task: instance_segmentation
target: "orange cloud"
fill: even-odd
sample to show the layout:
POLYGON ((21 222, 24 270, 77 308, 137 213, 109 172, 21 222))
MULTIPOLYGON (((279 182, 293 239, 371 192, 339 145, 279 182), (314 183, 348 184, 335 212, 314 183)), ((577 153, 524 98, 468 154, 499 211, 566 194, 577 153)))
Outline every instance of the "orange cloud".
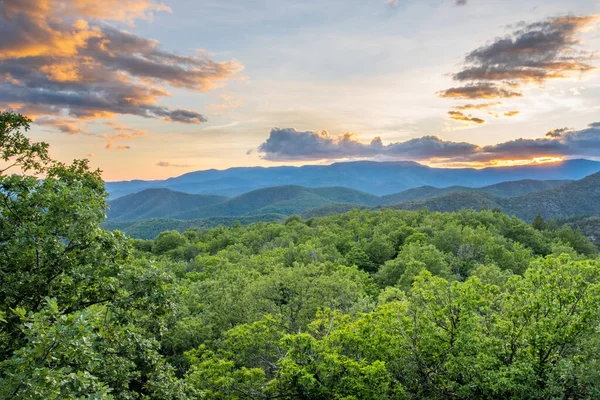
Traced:
POLYGON ((483 109, 487 109, 493 107, 497 105, 501 105, 503 103, 501 102, 490 102, 492 103, 472 104, 468 104, 454 107, 455 110, 471 110, 475 109, 478 110, 483 109))
POLYGON ((67 119, 55 117, 42 117, 40 118, 36 118, 35 122, 37 125, 54 127, 63 132, 71 135, 80 134, 89 134, 89 132, 83 128, 81 122, 73 119, 67 119))
POLYGON ((115 146, 115 142, 119 141, 130 140, 142 136, 146 136, 147 132, 143 130, 131 128, 121 123, 115 121, 105 122, 105 125, 111 128, 112 133, 110 134, 106 133, 101 136, 106 140, 107 143, 105 147, 108 150, 125 150, 130 149, 130 146, 115 146))
POLYGON ((516 110, 512 110, 514 111, 509 111, 504 113, 504 116, 508 117, 512 117, 517 115, 520 114, 520 111, 516 110))
POLYGON ((243 69, 242 65, 235 61, 217 62, 201 51, 187 56, 163 50, 159 42, 117 29, 101 22, 113 20, 131 23, 137 18, 151 19, 156 12, 171 11, 168 7, 146 0, 9 0, 0 3, 0 106, 24 113, 35 110, 36 116, 68 117, 88 120, 110 118, 122 114, 159 119, 171 122, 198 124, 207 121, 202 114, 192 110, 168 108, 159 104, 161 99, 171 94, 164 88, 168 86, 206 92, 221 85, 243 69))
POLYGON ((59 82, 78 81, 80 77, 77 65, 74 63, 70 63, 68 64, 62 64, 45 65, 41 66, 39 70, 51 81, 59 82))
POLYGON ((232 109, 242 106, 244 104, 242 100, 238 99, 231 95, 221 95, 220 97, 223 101, 223 103, 209 105, 208 108, 213 110, 232 109))
POLYGON ((461 121, 469 123, 474 123, 480 125, 485 124, 486 121, 482 119, 469 116, 466 115, 459 111, 449 111, 448 113, 450 117, 450 119, 458 121, 461 121))
POLYGON ((455 87, 437 93, 440 97, 444 98, 467 99, 484 99, 507 98, 523 97, 522 93, 513 91, 491 84, 485 84, 475 84, 462 87, 455 87))

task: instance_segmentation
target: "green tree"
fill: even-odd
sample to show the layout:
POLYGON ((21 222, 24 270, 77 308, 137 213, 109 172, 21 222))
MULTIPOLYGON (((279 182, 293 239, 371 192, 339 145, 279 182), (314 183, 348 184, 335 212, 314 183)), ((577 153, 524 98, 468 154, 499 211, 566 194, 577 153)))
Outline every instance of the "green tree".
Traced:
POLYGON ((29 129, 29 119, 11 113, 0 113, 0 147, 3 159, 8 164, 0 175, 0 397, 19 399, 46 398, 129 398, 152 393, 177 382, 159 353, 157 338, 171 309, 168 301, 170 276, 161 267, 143 260, 131 260, 130 241, 118 232, 108 232, 98 227, 105 217, 106 195, 99 171, 91 171, 86 160, 75 160, 70 166, 48 158, 47 144, 30 142, 22 133, 29 129))
POLYGON ((152 248, 153 253, 159 255, 165 254, 169 251, 174 250, 185 245, 187 241, 186 237, 182 235, 176 230, 169 231, 161 232, 154 240, 152 248))
POLYGON ((545 220, 541 214, 538 214, 534 219, 532 223, 532 227, 537 230, 542 231, 547 229, 547 224, 545 220))
POLYGON ((354 245, 346 255, 346 260, 349 265, 355 265, 361 269, 368 272, 373 272, 376 267, 369 257, 366 252, 359 247, 360 246, 354 245))

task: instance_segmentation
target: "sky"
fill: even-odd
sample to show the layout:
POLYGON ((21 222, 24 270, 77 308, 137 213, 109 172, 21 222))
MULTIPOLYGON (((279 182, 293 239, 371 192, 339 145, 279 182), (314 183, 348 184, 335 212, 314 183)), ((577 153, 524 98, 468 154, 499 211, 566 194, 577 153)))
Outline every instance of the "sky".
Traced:
POLYGON ((0 0, 0 110, 12 110, 32 118, 31 139, 50 143, 52 156, 62 161, 89 157, 92 166, 102 169, 105 180, 161 179, 197 170, 228 167, 321 164, 352 160, 411 160, 432 166, 455 167, 503 166, 575 158, 600 158, 600 0, 170 0, 0 0))

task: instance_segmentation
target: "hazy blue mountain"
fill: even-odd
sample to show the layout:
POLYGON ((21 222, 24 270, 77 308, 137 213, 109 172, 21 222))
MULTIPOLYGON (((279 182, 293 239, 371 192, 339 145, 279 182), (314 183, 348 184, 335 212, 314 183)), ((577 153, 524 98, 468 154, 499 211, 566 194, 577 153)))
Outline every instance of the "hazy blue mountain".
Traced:
POLYGON ((569 160, 559 163, 497 168, 475 169, 462 169, 432 168, 413 162, 373 162, 367 161, 336 163, 329 165, 311 165, 299 167, 264 167, 233 168, 225 170, 209 170, 193 172, 165 180, 141 181, 107 182, 106 187, 112 199, 150 188, 166 188, 192 194, 210 194, 225 195, 233 197, 256 189, 286 185, 294 185, 312 188, 340 186, 363 191, 376 195, 387 195, 422 186, 431 186, 441 188, 452 186, 463 186, 473 188, 487 186, 507 181, 516 181, 525 179, 544 180, 575 180, 600 171, 600 162, 588 160, 569 160))

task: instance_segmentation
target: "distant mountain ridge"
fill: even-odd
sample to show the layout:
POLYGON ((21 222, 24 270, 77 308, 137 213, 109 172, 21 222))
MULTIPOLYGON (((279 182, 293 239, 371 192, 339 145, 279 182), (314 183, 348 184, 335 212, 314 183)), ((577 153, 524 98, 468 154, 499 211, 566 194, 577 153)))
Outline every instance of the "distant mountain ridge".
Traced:
POLYGON ((107 182, 106 187, 111 199, 153 188, 164 188, 191 194, 207 194, 234 197, 258 189, 286 185, 301 186, 311 188, 339 186, 362 191, 379 196, 394 194, 409 189, 424 186, 431 186, 441 188, 453 186, 463 186, 472 188, 487 186, 507 181, 514 181, 526 179, 539 180, 576 180, 600 171, 600 162, 590 160, 581 159, 547 164, 537 164, 515 167, 501 167, 480 169, 464 168, 459 169, 445 168, 433 168, 413 162, 379 162, 363 161, 336 163, 329 165, 310 165, 299 167, 251 167, 198 171, 165 180, 143 181, 139 180, 118 182, 107 182))
MULTIPOLYGON (((460 191, 456 187, 441 189, 424 187, 389 196, 378 197, 367 193, 341 187, 320 188, 316 189, 290 185, 256 190, 231 199, 213 196, 193 195, 167 190, 147 190, 112 201, 108 220, 104 225, 110 229, 119 229, 132 236, 149 238, 163 230, 175 229, 184 230, 190 227, 208 227, 220 225, 231 225, 237 221, 248 223, 263 221, 280 221, 293 214, 299 214, 305 219, 346 212, 356 208, 373 208, 380 207, 412 210, 427 209, 431 211, 450 212, 468 208, 475 209, 497 209, 530 222, 538 213, 548 219, 581 216, 600 216, 600 172, 577 181, 525 181, 505 182, 475 190, 471 189, 460 191), (423 198, 397 203, 386 203, 393 199, 423 198), (172 208, 173 204, 181 205, 181 209, 172 208)), ((597 236, 597 218, 586 221, 587 229, 597 236)))
MULTIPOLYGON (((565 185, 565 181, 529 181, 506 182, 478 189, 458 187, 441 189, 430 187, 411 189, 397 194, 381 197, 357 190, 341 187, 308 188, 294 185, 287 185, 254 190, 231 199, 226 197, 209 195, 196 195, 173 191, 168 189, 149 189, 111 201, 108 216, 108 221, 135 221, 152 218, 164 218, 180 220, 195 220, 214 217, 236 217, 272 214, 284 215, 301 214, 305 216, 317 216, 346 211, 353 208, 383 206, 393 203, 407 202, 410 207, 410 201, 429 199, 443 199, 445 194, 459 192, 458 196, 466 207, 478 207, 484 199, 479 198, 485 195, 487 200, 495 205, 492 193, 498 194, 503 198, 516 194, 529 193, 540 190, 565 185)), ((434 203, 427 203, 436 208, 434 203)))

